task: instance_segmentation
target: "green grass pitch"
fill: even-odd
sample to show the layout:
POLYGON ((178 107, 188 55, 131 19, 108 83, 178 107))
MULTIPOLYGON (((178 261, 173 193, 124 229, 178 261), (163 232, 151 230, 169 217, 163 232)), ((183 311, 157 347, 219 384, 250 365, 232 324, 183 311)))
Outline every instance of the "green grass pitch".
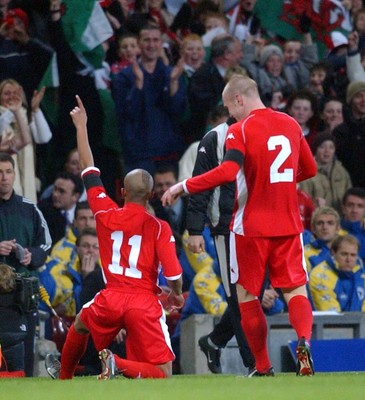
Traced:
POLYGON ((360 400, 365 398, 365 373, 360 373, 319 373, 312 377, 297 377, 292 373, 280 373, 273 377, 258 377, 249 379, 241 376, 231 375, 180 375, 164 380, 132 380, 121 377, 108 381, 97 381, 95 377, 79 377, 69 381, 57 381, 47 378, 0 379, 0 400, 102 400, 208 400, 308 400, 349 400, 356 399, 360 400))

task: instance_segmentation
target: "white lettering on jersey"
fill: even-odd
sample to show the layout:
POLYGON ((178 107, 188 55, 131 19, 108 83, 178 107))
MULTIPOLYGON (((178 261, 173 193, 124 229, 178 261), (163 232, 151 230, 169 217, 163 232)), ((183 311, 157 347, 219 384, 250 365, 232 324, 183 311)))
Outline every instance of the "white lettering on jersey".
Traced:
POLYGON ((226 140, 231 139, 235 139, 234 135, 231 133, 229 133, 226 138, 226 140))
POLYGON ((170 239, 170 242, 175 242, 175 239, 173 235, 172 235, 170 239))
POLYGON ((270 168, 270 183, 287 182, 293 182, 294 176, 294 172, 292 168, 284 168, 283 172, 279 172, 279 171, 284 163, 291 154, 292 153, 289 139, 282 135, 278 135, 270 137, 267 143, 268 149, 270 151, 274 150, 278 147, 282 147, 280 151, 277 155, 270 168))
POLYGON ((103 192, 99 194, 98 195, 96 198, 101 198, 99 199, 103 198, 106 198, 106 194, 103 192))
POLYGON ((121 275, 124 275, 128 277, 140 279, 142 278, 142 272, 138 268, 138 259, 140 252, 141 246, 142 236, 138 235, 134 235, 130 237, 124 237, 124 231, 114 231, 111 235, 111 239, 113 240, 112 253, 112 258, 111 263, 108 267, 110 272, 121 275), (131 248, 128 261, 128 265, 120 266, 121 250, 123 240, 128 240, 128 244, 131 248))
POLYGON ((206 153, 206 150, 204 146, 202 146, 199 150, 199 152, 206 153))

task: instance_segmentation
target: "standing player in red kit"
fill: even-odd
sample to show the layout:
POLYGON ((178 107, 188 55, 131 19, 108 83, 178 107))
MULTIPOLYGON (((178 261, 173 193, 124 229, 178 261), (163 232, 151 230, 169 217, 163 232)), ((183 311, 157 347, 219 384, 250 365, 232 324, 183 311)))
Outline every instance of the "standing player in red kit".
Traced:
POLYGON ((103 364, 103 371, 99 379, 111 379, 118 370, 125 376, 131 378, 165 378, 171 376, 173 355, 163 309, 158 299, 159 289, 157 282, 160 265, 163 273, 171 289, 168 299, 170 311, 183 306, 181 267, 177 259, 174 238, 168 224, 148 213, 146 209, 147 202, 152 195, 153 179, 147 171, 140 169, 134 170, 126 175, 122 191, 125 201, 124 207, 120 208, 107 195, 99 177, 99 170, 95 167, 87 136, 87 116, 80 98, 76 96, 78 105, 70 113, 77 131, 77 143, 83 179, 87 192, 88 201, 95 217, 99 244, 101 261, 106 288, 98 293, 93 300, 83 307, 69 331, 62 352, 59 379, 71 379, 77 365, 85 350, 90 332, 103 364), (126 345, 127 359, 121 359, 106 349, 122 328, 126 330, 126 345))
POLYGON ((185 192, 191 194, 211 189, 222 184, 236 180, 236 195, 231 227, 230 248, 231 252, 230 263, 233 279, 237 285, 237 293, 242 317, 241 324, 256 361, 256 369, 248 376, 272 376, 274 372, 268 355, 267 340, 267 323, 258 298, 264 281, 266 266, 269 270, 269 278, 273 287, 281 289, 288 306, 289 320, 298 335, 297 356, 297 375, 314 375, 309 342, 311 337, 313 319, 311 306, 306 291, 307 274, 305 265, 301 235, 303 228, 299 212, 296 183, 316 175, 316 164, 300 128, 296 121, 285 113, 277 112, 265 107, 260 98, 256 83, 251 79, 235 74, 227 84, 223 92, 223 103, 228 108, 230 115, 240 121, 230 126, 227 132, 225 144, 227 152, 221 165, 201 175, 188 179, 173 186, 167 190, 162 198, 163 204, 169 204, 172 198, 185 192))

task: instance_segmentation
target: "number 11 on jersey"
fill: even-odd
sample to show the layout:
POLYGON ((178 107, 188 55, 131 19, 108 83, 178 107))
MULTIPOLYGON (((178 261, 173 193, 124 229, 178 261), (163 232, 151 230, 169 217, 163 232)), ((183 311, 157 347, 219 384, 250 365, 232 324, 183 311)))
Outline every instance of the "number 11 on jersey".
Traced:
POLYGON ((128 259, 128 266, 120 266, 121 257, 121 253, 124 236, 123 231, 114 231, 111 235, 111 239, 113 240, 112 253, 112 263, 108 267, 109 271, 116 274, 122 275, 133 278, 140 279, 142 278, 142 272, 138 268, 138 260, 140 252, 141 246, 142 236, 138 235, 134 235, 130 237, 127 244, 131 247, 128 259))

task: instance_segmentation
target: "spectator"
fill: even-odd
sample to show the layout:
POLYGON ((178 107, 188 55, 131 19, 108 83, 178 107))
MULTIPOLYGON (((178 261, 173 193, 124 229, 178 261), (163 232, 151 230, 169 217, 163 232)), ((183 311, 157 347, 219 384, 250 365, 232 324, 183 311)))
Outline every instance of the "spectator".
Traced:
POLYGON ((113 88, 114 96, 119 124, 119 132, 121 137, 124 156, 124 171, 128 172, 135 168, 144 168, 153 174, 159 163, 169 161, 176 164, 184 146, 182 137, 178 135, 174 119, 180 114, 184 112, 185 100, 185 87, 182 76, 183 68, 182 61, 173 68, 166 66, 160 58, 162 47, 161 33, 157 27, 152 25, 147 25, 140 31, 139 44, 141 51, 141 57, 139 62, 135 62, 121 71, 115 78, 113 88))
POLYGON ((33 146, 28 147, 32 142, 27 114, 27 108, 22 104, 25 99, 22 88, 14 79, 6 79, 0 83, 0 111, 2 124, 1 149, 12 155, 15 163, 15 169, 16 175, 15 188, 18 193, 34 201, 37 199, 36 192, 34 163, 33 146))
MULTIPOLYGON (((35 204, 21 196, 17 195, 14 190, 15 175, 13 158, 8 153, 0 153, 0 179, 1 183, 0 188, 0 254, 4 263, 14 268, 16 272, 26 276, 32 275, 38 277, 37 269, 43 266, 48 252, 51 246, 51 239, 47 224, 42 214, 35 204)), ((27 335, 25 339, 25 372, 26 376, 33 376, 35 336, 35 331, 38 318, 37 306, 31 308, 33 309, 27 310, 26 316, 27 322, 27 335)))
POLYGON ((40 201, 38 205, 44 216, 48 224, 52 240, 52 246, 64 237, 66 230, 71 224, 74 219, 74 214, 77 202, 78 202, 83 190, 83 185, 80 177, 68 172, 60 172, 54 182, 52 196, 40 201))
POLYGON ((351 179, 347 171, 335 157, 336 147, 336 142, 334 136, 328 133, 320 133, 314 139, 312 145, 312 151, 317 163, 317 172, 316 176, 312 178, 300 183, 300 188, 305 191, 310 195, 317 206, 321 206, 326 205, 335 208, 340 214, 343 197, 347 190, 352 187, 351 179))
POLYGON ((332 72, 331 65, 326 61, 321 60, 315 64, 310 68, 309 75, 309 80, 306 88, 315 96, 320 107, 324 105, 322 104, 330 97, 335 97, 336 94, 331 82, 332 72))
POLYGON ((146 171, 140 170, 133 171, 125 176, 123 193, 125 198, 125 206, 121 209, 117 208, 115 203, 107 196, 99 178, 99 170, 93 166, 93 157, 88 143, 86 123, 87 116, 81 100, 77 97, 78 106, 72 110, 71 115, 77 129, 77 139, 81 165, 84 169, 83 178, 88 189, 88 200, 95 215, 101 252, 102 266, 107 283, 107 288, 99 293, 93 303, 83 308, 70 329, 61 355, 60 379, 71 379, 78 362, 84 352, 90 331, 104 367, 100 379, 112 379, 117 369, 129 378, 165 378, 171 376, 173 355, 168 337, 162 333, 168 331, 163 319, 162 308, 157 297, 159 289, 156 284, 159 267, 161 263, 168 284, 172 290, 169 296, 170 311, 182 307, 184 300, 181 290, 181 268, 176 257, 175 247, 168 224, 147 213, 145 209, 153 187, 153 179, 146 171), (128 360, 115 356, 106 348, 122 328, 126 328, 126 345, 128 360), (117 261, 109 252, 117 242, 120 252, 117 261), (140 256, 131 263, 132 253, 140 256), (134 251, 129 250, 132 244, 134 251))
POLYGON ((327 259, 331 258, 331 254, 330 254, 332 243, 338 235, 340 228, 340 217, 338 213, 333 207, 324 206, 316 209, 312 215, 311 229, 314 236, 313 240, 305 246, 304 251, 308 273, 316 266, 327 259))
POLYGON ((205 51, 201 37, 196 34, 189 34, 183 38, 181 48, 180 55, 184 62, 184 73, 188 81, 189 82, 192 75, 201 67, 204 62, 205 55, 205 51))
POLYGON ((341 100, 337 98, 331 98, 331 97, 324 100, 323 102, 319 103, 319 109, 320 119, 318 125, 318 132, 324 133, 331 134, 335 128, 339 125, 343 123, 344 119, 343 112, 343 104, 341 100))
POLYGON ((241 45, 239 41, 231 36, 227 35, 221 35, 213 39, 211 46, 211 56, 210 61, 202 65, 194 74, 191 79, 189 89, 189 103, 191 108, 192 116, 190 124, 191 130, 191 141, 201 140, 206 131, 208 115, 220 101, 222 91, 224 87, 224 77, 228 68, 238 66, 242 59, 243 55, 241 45))
POLYGON ((236 199, 231 225, 233 233, 230 242, 230 266, 234 271, 232 280, 237 282, 237 292, 242 318, 241 323, 256 362, 256 369, 249 376, 273 376, 273 370, 269 359, 266 338, 266 321, 257 297, 261 291, 268 264, 272 287, 281 287, 285 299, 288 304, 289 318, 298 335, 297 354, 297 375, 313 375, 313 366, 311 360, 309 343, 313 318, 311 306, 307 296, 306 285, 307 277, 302 259, 303 255, 301 240, 302 225, 300 217, 295 183, 313 176, 316 171, 316 165, 298 124, 293 119, 282 113, 274 111, 265 107, 259 96, 257 84, 251 79, 238 75, 233 75, 223 91, 223 102, 232 116, 241 121, 229 127, 225 142, 227 151, 221 164, 210 171, 173 186, 164 193, 162 200, 163 204, 169 204, 173 198, 185 192, 198 193, 235 180, 237 188, 236 199), (290 148, 299 151, 285 159, 285 169, 273 173, 272 163, 278 158, 278 153, 271 153, 280 144, 281 149, 291 143, 290 148), (297 249, 291 261, 285 256, 283 261, 281 246, 285 246, 285 251, 295 243, 297 249), (288 267, 297 271, 295 282, 280 276, 289 274, 288 267), (262 198, 262 193, 270 194, 270 202, 262 198), (273 200, 275 204, 274 217, 272 206, 273 200), (264 246, 265 241, 270 241, 270 245, 264 246), (288 220, 288 209, 292 211, 288 220), (277 243, 272 248, 272 241, 277 243), (258 137, 257 130, 261 132, 258 137))
POLYGON ((342 205, 342 211, 341 228, 340 234, 342 235, 346 233, 353 235, 358 240, 359 246, 358 253, 363 262, 365 262, 365 229, 364 225, 365 217, 365 188, 354 187, 347 190, 343 198, 342 205))
POLYGON ((138 44, 138 38, 136 34, 130 33, 126 33, 117 39, 117 59, 111 65, 111 70, 112 78, 122 69, 126 67, 136 61, 140 54, 140 50, 138 44))
POLYGON ((223 28, 224 32, 228 33, 228 26, 229 22, 227 18, 223 13, 209 11, 203 15, 203 22, 205 29, 206 33, 213 29, 220 27, 223 28))
POLYGON ((208 11, 202 15, 201 19, 205 28, 205 32, 202 36, 202 40, 205 47, 207 51, 207 58, 209 58, 211 43, 214 38, 223 34, 228 34, 228 26, 229 22, 225 15, 221 12, 208 11))
POLYGON ((359 81, 348 84, 346 101, 350 109, 349 114, 345 114, 345 119, 343 123, 339 125, 333 130, 333 134, 336 139, 336 155, 350 175, 353 186, 365 187, 365 159, 363 155, 365 151, 365 82, 359 81))
POLYGON ((4 18, 1 23, 0 34, 0 81, 11 78, 17 81, 23 87, 27 101, 30 105, 31 98, 35 89, 37 89, 51 61, 53 54, 53 50, 39 40, 30 37, 27 31, 29 23, 29 19, 26 13, 20 8, 15 8, 7 11, 4 18))
POLYGON ((295 90, 300 90, 306 87, 309 82, 310 70, 318 61, 318 53, 317 44, 313 43, 312 36, 310 32, 310 28, 311 22, 309 17, 304 13, 300 18, 300 22, 299 29, 303 36, 303 42, 296 40, 288 40, 283 44, 284 64, 284 73, 288 81, 295 90))
POLYGON ((286 107, 286 112, 294 118, 299 124, 302 130, 302 132, 308 143, 311 145, 317 133, 318 117, 317 101, 315 97, 307 90, 304 89, 300 91, 295 92, 288 97, 286 107))
POLYGON ((253 13, 254 8, 257 0, 240 0, 236 6, 228 12, 229 24, 229 33, 238 38, 242 42, 246 41, 250 34, 254 35, 258 32, 260 24, 259 19, 253 13))
MULTIPOLYGON (((188 93, 192 75, 203 65, 206 54, 202 39, 198 34, 188 34, 183 38, 180 52, 180 56, 183 61, 183 76, 188 93)), ((180 121, 180 130, 184 135, 184 139, 186 143, 191 143, 192 138, 190 133, 191 127, 191 109, 187 97, 186 100, 186 106, 185 111, 179 119, 180 121)))
POLYGON ((54 244, 51 252, 51 256, 65 263, 66 263, 70 260, 71 256, 75 249, 76 244, 76 240, 80 232, 87 228, 95 228, 95 220, 89 205, 87 201, 82 201, 77 203, 75 209, 73 222, 67 230, 65 236, 61 240, 54 244))
POLYGON ((359 44, 360 40, 358 32, 354 31, 348 35, 348 43, 346 59, 346 70, 348 79, 350 82, 363 81, 365 76, 364 67, 362 63, 362 57, 364 50, 360 51, 359 44))
POLYGON ((354 31, 358 34, 359 38, 359 49, 361 53, 365 48, 365 9, 363 6, 355 12, 354 13, 354 31))
POLYGON ((365 306, 364 291, 365 283, 364 279, 365 273, 362 265, 357 264, 359 245, 357 239, 351 235, 338 236, 334 241, 331 250, 333 257, 326 260, 312 269, 310 276, 310 286, 312 298, 317 311, 335 311, 340 312, 359 311, 365 311, 365 306))
MULTIPOLYGON (((65 172, 70 173, 74 175, 79 177, 81 173, 81 171, 79 163, 79 155, 76 147, 69 152, 63 168, 65 172)), ((40 200, 43 200, 47 198, 52 196, 53 188, 54 190, 54 185, 52 184, 45 188, 40 197, 40 200)), ((80 197, 79 201, 85 201, 86 199, 86 192, 84 189, 80 197)))
POLYGON ((80 294, 83 285, 83 281, 87 275, 99 267, 99 247, 98 240, 96 235, 95 228, 87 227, 81 231, 77 237, 74 249, 69 258, 61 261, 48 270, 54 281, 54 287, 49 290, 50 296, 53 292, 55 295, 50 297, 52 304, 60 316, 66 316, 74 319, 81 308, 80 294))
POLYGON ((168 222, 171 228, 175 238, 177 251, 179 255, 182 247, 182 236, 185 230, 186 224, 186 211, 188 198, 177 198, 175 202, 170 206, 164 207, 161 202, 162 196, 166 190, 177 182, 178 176, 178 172, 174 165, 168 164, 160 167, 155 171, 154 178, 154 190, 155 196, 151 199, 150 204, 152 207, 156 216, 161 219, 168 222))
POLYGON ((244 52, 245 56, 242 64, 246 69, 248 73, 254 80, 258 82, 260 93, 265 104, 269 105, 275 109, 282 109, 285 105, 289 95, 293 92, 294 88, 287 79, 284 73, 284 56, 282 50, 279 46, 273 44, 269 44, 262 47, 259 52, 259 63, 256 62, 256 50, 255 45, 247 42, 244 47, 244 52))
POLYGON ((333 45, 327 56, 327 61, 330 63, 332 72, 330 81, 334 91, 334 95, 343 100, 346 96, 346 88, 349 82, 346 69, 346 65, 348 56, 348 41, 347 37, 342 33, 338 31, 331 31, 331 37, 333 45))
POLYGON ((31 102, 31 107, 29 111, 22 87, 14 79, 7 79, 0 83, 0 111, 3 129, 5 130, 4 136, 11 140, 10 141, 4 140, 5 151, 10 152, 13 156, 16 168, 16 175, 15 188, 17 192, 35 202, 37 201, 37 195, 40 189, 37 166, 41 163, 37 163, 36 156, 36 148, 33 142, 32 137, 37 145, 47 143, 52 137, 52 133, 48 124, 39 106, 45 91, 45 86, 38 91, 34 90, 31 102))
POLYGON ((186 1, 181 7, 174 20, 171 26, 171 30, 180 33, 182 37, 190 33, 194 33, 202 36, 205 32, 204 24, 203 23, 203 19, 206 13, 211 11, 214 12, 221 12, 220 5, 216 0, 198 0, 195 5, 191 1, 186 1))

